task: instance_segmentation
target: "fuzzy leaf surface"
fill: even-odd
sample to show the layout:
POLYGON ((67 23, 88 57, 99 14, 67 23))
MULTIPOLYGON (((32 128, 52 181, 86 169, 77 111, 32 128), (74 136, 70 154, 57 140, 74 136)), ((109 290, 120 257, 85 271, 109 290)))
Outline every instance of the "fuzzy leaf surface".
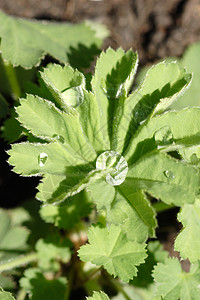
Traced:
POLYGON ((0 300, 15 300, 15 299, 12 295, 11 293, 4 291, 0 288, 0 300))
POLYGON ((73 228, 73 226, 79 222, 82 217, 84 217, 88 216, 92 209, 92 203, 91 203, 87 193, 84 191, 72 197, 74 198, 68 205, 64 206, 58 206, 48 205, 41 207, 40 211, 40 215, 43 220, 48 223, 52 223, 59 228, 69 230, 67 229, 73 228))
POLYGON ((90 261, 95 264, 99 266, 103 266, 111 275, 117 276, 124 281, 127 282, 131 279, 137 274, 137 270, 136 266, 144 262, 144 260, 146 257, 145 244, 139 244, 136 242, 132 242, 128 241, 127 237, 123 233, 119 226, 111 225, 109 230, 105 228, 96 227, 92 226, 89 231, 88 236, 89 244, 82 246, 78 252, 81 260, 86 261, 90 261))
POLYGON ((27 269, 24 273, 24 278, 23 276, 20 280, 20 286, 28 292, 31 300, 45 299, 46 298, 50 300, 64 300, 64 296, 66 291, 66 287, 67 281, 65 277, 58 277, 60 278, 50 280, 46 279, 39 269, 35 268, 29 268, 31 269, 27 269))
POLYGON ((166 63, 161 63, 152 67, 147 73, 144 79, 137 89, 127 98, 125 103, 123 116, 121 120, 120 127, 118 134, 120 140, 121 138, 120 148, 116 149, 121 152, 121 149, 123 149, 123 153, 126 153, 127 160, 131 154, 129 152, 130 146, 140 126, 145 120, 147 120, 157 113, 161 113, 174 101, 181 95, 188 86, 191 80, 191 75, 186 73, 185 70, 181 69, 176 63, 164 64, 166 63))
POLYGON ((63 239, 58 235, 50 235, 52 236, 45 238, 47 239, 39 239, 36 245, 36 249, 38 257, 38 265, 42 270, 49 271, 59 271, 60 267, 59 261, 60 262, 66 263, 70 260, 71 256, 71 252, 70 249, 71 245, 70 241, 67 239, 63 239))
POLYGON ((153 276, 157 284, 158 284, 156 290, 156 295, 161 297, 167 300, 172 300, 170 299, 176 300, 199 299, 200 270, 199 263, 192 265, 189 273, 182 271, 181 265, 178 259, 172 258, 168 258, 165 262, 165 264, 159 263, 154 269, 153 276))
MULTIPOLYGON (((91 82, 92 92, 86 91, 85 79, 81 73, 67 66, 50 65, 41 74, 42 81, 51 95, 50 99, 43 99, 37 96, 28 95, 26 100, 21 99, 21 105, 17 107, 18 118, 21 123, 32 135, 32 143, 14 144, 9 152, 10 156, 9 163, 14 165, 14 171, 25 176, 39 175, 44 177, 38 188, 39 192, 37 198, 47 203, 67 203, 68 199, 86 189, 91 196, 98 210, 104 209, 108 210, 115 197, 117 187, 107 180, 110 175, 108 168, 100 168, 96 165, 98 161, 98 156, 109 151, 114 156, 123 154, 129 169, 124 184, 129 186, 130 194, 139 200, 144 191, 165 202, 180 205, 187 203, 193 203, 199 191, 199 172, 196 167, 162 153, 199 144, 200 108, 193 108, 178 112, 170 112, 159 114, 186 89, 192 77, 175 63, 168 64, 162 63, 149 70, 143 82, 138 89, 129 96, 128 94, 133 80, 137 65, 137 54, 130 50, 126 53, 121 49, 115 50, 109 49, 103 52, 97 62, 96 70, 91 82), (73 106, 67 102, 76 95, 79 99, 79 105, 73 106), (139 120, 135 123, 136 111, 139 115, 139 120), (127 110, 131 113, 128 119, 126 115, 127 110)), ((148 233, 153 236, 155 227, 155 220, 151 206, 146 205, 145 214, 148 213, 148 233)))
POLYGON ((101 40, 95 36, 95 32, 88 24, 77 24, 77 25, 53 23, 47 22, 31 21, 9 16, 0 11, 0 24, 1 50, 3 59, 10 62, 12 65, 16 66, 20 65, 24 68, 31 68, 36 65, 38 65, 43 57, 48 54, 63 63, 66 63, 69 59, 68 53, 72 52, 70 46, 78 50, 78 45, 81 44, 86 47, 90 48, 94 43, 97 47, 101 45, 101 40))
POLYGON ((116 194, 114 200, 111 205, 110 209, 108 209, 107 218, 110 224, 120 225, 122 230, 127 236, 128 240, 132 240, 141 243, 145 242, 148 236, 154 236, 154 230, 157 224, 155 217, 155 213, 149 202, 142 191, 134 191, 130 186, 126 185, 127 186, 120 187, 118 192, 116 194))
POLYGON ((175 244, 175 250, 180 252, 181 257, 184 259, 189 259, 191 263, 194 263, 200 260, 200 238, 197 232, 199 232, 200 228, 200 200, 198 199, 197 198, 194 204, 186 204, 182 207, 181 211, 178 215, 178 220, 183 224, 183 228, 176 239, 175 244))
POLYGON ((102 292, 94 292, 92 296, 90 297, 85 298, 88 300, 109 300, 108 296, 104 293, 102 292))
POLYGON ((182 205, 185 203, 192 203, 195 201, 195 197, 198 193, 199 183, 199 172, 197 168, 193 166, 185 164, 185 163, 179 160, 175 159, 164 153, 160 152, 156 154, 148 154, 134 164, 128 173, 126 183, 134 184, 152 195, 156 198, 161 200, 168 204, 173 203, 176 205, 182 205))

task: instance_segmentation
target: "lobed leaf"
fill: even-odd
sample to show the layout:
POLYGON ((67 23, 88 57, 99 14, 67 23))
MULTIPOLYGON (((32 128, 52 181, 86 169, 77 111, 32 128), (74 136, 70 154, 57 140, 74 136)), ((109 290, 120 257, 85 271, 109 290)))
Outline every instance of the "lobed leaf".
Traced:
POLYGON ((158 153, 151 153, 146 155, 136 162, 129 171, 127 175, 126 185, 134 186, 143 190, 149 193, 156 198, 159 199, 168 204, 173 203, 178 206, 187 203, 193 203, 197 194, 199 193, 199 170, 195 167, 186 163, 171 157, 162 152, 158 153))
POLYGON ((144 121, 150 119, 154 114, 163 112, 165 109, 183 93, 190 83, 191 79, 191 75, 186 73, 186 71, 182 69, 175 63, 171 63, 167 64, 161 63, 152 67, 147 73, 143 81, 137 89, 126 99, 124 109, 123 117, 122 117, 118 133, 118 136, 121 140, 119 148, 117 148, 117 151, 124 153, 128 156, 127 151, 130 147, 127 149, 128 145, 133 142, 138 129, 144 121))
POLYGON ((200 260, 200 238, 198 234, 197 233, 199 232, 200 228, 200 200, 198 199, 197 198, 194 204, 186 204, 182 207, 181 211, 178 215, 178 220, 183 223, 183 228, 176 239, 174 247, 176 251, 179 251, 182 258, 185 259, 189 259, 191 263, 194 263, 200 260))
POLYGON ((92 209, 92 203, 91 203, 87 193, 84 191, 74 196, 70 203, 68 205, 64 206, 60 206, 46 205, 41 207, 40 211, 40 215, 43 220, 48 223, 52 223, 56 226, 62 229, 66 229, 67 230, 71 228, 80 221, 80 218, 85 217, 89 215, 92 209))
POLYGON ((156 291, 156 295, 161 297, 167 300, 172 300, 170 299, 177 300, 198 299, 199 295, 200 271, 199 264, 192 265, 189 273, 182 271, 180 262, 174 258, 168 258, 165 262, 165 264, 159 263, 154 269, 153 276, 157 284, 156 291))
POLYGON ((0 299, 3 300, 15 300, 15 299, 12 295, 11 293, 4 291, 0 288, 0 299))
POLYGON ((26 270, 25 269, 24 275, 25 276, 20 279, 20 286, 29 293, 29 297, 31 300, 35 300, 47 298, 49 300, 56 300, 61 299, 59 300, 64 300, 64 296, 66 291, 66 287, 67 281, 65 277, 60 277, 56 279, 52 279, 50 280, 46 279, 39 269, 37 268, 31 268, 26 270))
POLYGON ((131 186, 125 185, 119 187, 113 202, 108 210, 107 217, 109 224, 120 225, 123 233, 127 236, 128 240, 132 240, 141 243, 145 242, 148 236, 155 236, 154 230, 157 224, 155 217, 155 213, 152 207, 142 191, 134 191, 131 186))
POLYGON ((91 226, 88 236, 89 244, 82 246, 78 252, 81 260, 86 261, 90 261, 95 264, 99 266, 103 266, 111 275, 117 276, 124 281, 127 282, 135 276, 137 272, 136 266, 144 262, 144 260, 146 257, 145 249, 145 245, 134 242, 129 241, 126 236, 121 230, 120 226, 111 225, 110 229, 91 226))
MULTIPOLYGON (((101 44, 101 40, 96 35, 94 30, 90 25, 85 23, 73 25, 71 24, 65 24, 45 22, 33 21, 12 17, 0 12, 0 27, 1 47, 0 47, 3 59, 10 62, 15 66, 21 65, 24 68, 31 68, 36 65, 39 65, 42 58, 47 54, 53 57, 63 63, 65 63, 69 60, 69 56, 74 47, 77 51, 79 46, 80 45, 90 48, 95 44, 98 48, 101 44)), ((103 33, 103 37, 107 36, 107 32, 103 33)), ((99 24, 99 28, 104 26, 99 24)))
POLYGON ((71 242, 68 239, 64 238, 66 239, 61 238, 58 234, 53 235, 52 233, 52 235, 44 239, 39 239, 36 244, 36 248, 38 259, 38 267, 45 271, 59 271, 60 269, 60 262, 66 263, 69 262, 69 261, 71 257, 71 253, 70 249, 72 245, 71 246, 71 242))
POLYGON ((108 296, 104 293, 102 292, 94 292, 92 296, 90 297, 85 298, 88 300, 109 300, 108 296))

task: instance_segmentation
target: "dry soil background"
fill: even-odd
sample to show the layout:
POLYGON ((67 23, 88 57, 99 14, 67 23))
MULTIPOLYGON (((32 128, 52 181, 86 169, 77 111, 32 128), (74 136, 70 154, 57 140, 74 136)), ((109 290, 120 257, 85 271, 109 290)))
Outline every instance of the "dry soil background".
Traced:
POLYGON ((74 22, 79 22, 86 19, 90 19, 102 22, 107 25, 110 30, 111 34, 110 38, 104 44, 105 49, 109 45, 115 48, 121 46, 125 49, 132 48, 138 50, 142 64, 167 56, 180 56, 183 52, 186 46, 200 39, 200 0, 106 0, 97 1, 85 0, 0 0, 0 9, 10 14, 29 18, 50 19, 74 22))

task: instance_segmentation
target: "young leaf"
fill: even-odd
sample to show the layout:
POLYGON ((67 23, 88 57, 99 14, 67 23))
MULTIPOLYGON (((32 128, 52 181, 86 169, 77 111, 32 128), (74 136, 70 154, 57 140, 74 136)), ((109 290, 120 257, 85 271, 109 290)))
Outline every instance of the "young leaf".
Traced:
POLYGON ((132 240, 141 243, 145 242, 148 236, 155 236, 154 230, 157 224, 155 217, 155 213, 149 202, 146 198, 144 193, 140 190, 135 192, 130 186, 126 185, 118 189, 118 193, 116 193, 114 200, 111 205, 112 206, 108 209, 107 218, 110 224, 120 225, 122 230, 127 236, 128 240, 132 240))
POLYGON ((130 164, 137 160, 143 154, 145 146, 144 143, 146 142, 149 147, 148 141, 152 141, 150 140, 153 139, 155 144, 151 147, 155 149, 155 146, 157 146, 164 151, 171 151, 194 145, 199 143, 200 112, 200 108, 196 107, 188 108, 181 111, 170 111, 161 115, 159 115, 151 119, 146 123, 141 126, 129 147, 127 154, 125 156, 127 160, 129 157, 130 164), (142 152, 141 154, 138 152, 142 152))
POLYGON ((59 262, 67 263, 70 259, 71 258, 71 254, 70 250, 71 244, 69 240, 67 239, 62 239, 58 234, 56 235, 50 235, 52 236, 45 238, 47 239, 39 239, 36 245, 36 249, 38 257, 38 265, 42 270, 49 271, 58 271, 60 270, 60 266, 59 262))
POLYGON ((0 288, 0 300, 15 300, 15 299, 12 295, 11 293, 4 291, 0 288))
POLYGON ((97 227, 92 226, 89 231, 88 236, 89 244, 82 246, 78 252, 81 260, 86 261, 90 261, 95 264, 99 266, 103 266, 111 275, 117 276, 124 281, 127 282, 135 276, 137 272, 136 266, 144 262, 144 260, 146 257, 145 244, 139 244, 135 242, 128 241, 127 237, 121 230, 120 226, 111 225, 110 229, 97 227))
POLYGON ((89 198, 87 193, 84 191, 80 193, 76 195, 75 195, 69 204, 65 206, 56 206, 48 205, 41 207, 40 211, 40 215, 43 220, 48 223, 54 223, 54 225, 62 229, 66 229, 67 230, 71 228, 81 220, 79 219, 88 216, 92 209, 92 205, 89 198))
MULTIPOLYGON (((114 198, 116 187, 127 181, 132 190, 139 192, 134 196, 139 199, 141 194, 141 190, 149 193, 155 197, 160 198, 167 203, 173 203, 180 205, 187 203, 192 203, 199 192, 198 184, 199 172, 196 167, 180 161, 162 153, 190 146, 199 144, 199 130, 200 110, 196 108, 178 112, 169 112, 156 117, 167 104, 163 102, 169 102, 183 92, 189 83, 191 76, 179 68, 176 63, 168 64, 160 64, 150 70, 143 83, 137 91, 128 98, 128 94, 133 78, 137 63, 137 55, 130 50, 126 54, 120 49, 116 51, 110 49, 98 59, 96 70, 92 80, 92 94, 85 91, 83 76, 78 72, 66 67, 49 66, 44 72, 42 76, 50 92, 54 90, 53 97, 62 97, 62 93, 68 92, 79 96, 75 88, 84 93, 84 97, 74 109, 67 104, 64 112, 57 108, 52 102, 33 96, 26 97, 31 101, 21 100, 21 105, 17 108, 19 119, 23 126, 40 139, 40 143, 29 143, 15 144, 9 152, 11 156, 9 161, 14 167, 15 171, 26 176, 33 175, 45 175, 44 183, 39 185, 39 191, 38 198, 48 203, 59 203, 64 201, 85 189, 90 192, 98 209, 108 209, 114 198), (130 132, 133 114, 128 120, 125 113, 127 109, 132 115, 132 109, 140 114, 143 110, 145 115, 140 115, 143 123, 137 122, 135 129, 130 132), (107 191, 108 197, 102 197, 101 188, 107 191), (118 132, 122 142, 122 147, 118 148, 118 132), (145 99, 149 89, 148 106, 147 111, 145 99), (36 118, 27 118, 26 111, 36 118), (54 126, 49 127, 49 118, 54 126), (122 133, 121 128, 129 132, 122 133), (120 154, 124 148, 124 157, 120 154), (88 115, 89 108, 93 113, 88 115), (112 151, 119 148, 120 152, 112 151), (159 82, 154 80, 159 76, 159 82), (186 126, 181 126, 186 120, 186 126), (67 91, 61 90, 66 86, 67 91), (126 140, 122 137, 126 135, 126 140)), ((152 219, 149 231, 152 235, 156 223, 152 219)), ((149 212, 152 217, 151 207, 149 212)))
POLYGON ((174 258, 168 258, 164 263, 166 264, 160 263, 154 268, 153 276, 157 284, 156 295, 161 297, 166 300, 179 300, 197 299, 199 298, 200 270, 199 263, 192 265, 189 273, 182 271, 180 262, 174 258))
POLYGON ((164 111, 167 107, 181 95, 188 86, 191 80, 191 75, 186 73, 185 70, 181 69, 176 63, 164 64, 166 63, 161 63, 152 67, 147 73, 144 79, 138 88, 127 98, 125 103, 123 117, 122 117, 118 133, 118 138, 121 140, 120 147, 116 150, 125 153, 128 158, 127 149, 128 144, 131 144, 131 140, 134 140, 135 135, 140 126, 144 121, 149 119, 156 113, 160 113, 164 111))
POLYGON ((25 228, 21 226, 14 226, 11 221, 11 219, 6 211, 2 209, 0 209, 0 218, 2 223, 0 231, 0 257, 2 261, 3 259, 4 251, 6 254, 6 251, 11 251, 11 253, 18 253, 19 251, 23 251, 27 249, 28 248, 27 241, 29 235, 29 231, 25 228))
POLYGON ((101 179, 99 179, 99 180, 95 182, 88 185, 87 190, 92 198, 94 203, 97 205, 97 209, 99 210, 104 209, 109 207, 114 199, 115 195, 115 188, 112 186, 106 183, 105 180, 101 179), (103 194, 102 192, 103 190, 103 194))
MULTIPOLYGON (((90 25, 84 24, 70 25, 72 24, 62 24, 46 22, 32 21, 9 16, 0 11, 0 24, 1 50, 3 59, 12 63, 12 65, 16 66, 20 65, 24 68, 31 68, 36 65, 38 65, 43 57, 48 54, 63 63, 67 62, 69 58, 67 53, 72 51, 71 47, 72 47, 78 50, 79 43, 86 47, 90 48, 93 44, 99 47, 101 43, 101 40, 95 36, 95 32, 91 29, 90 25)), ((102 28, 102 25, 98 26, 102 28)), ((107 32, 105 36, 107 36, 107 32)))
POLYGON ((139 188, 139 187, 152 195, 156 198, 161 200, 168 204, 173 203, 176 205, 182 205, 185 203, 193 203, 198 192, 199 186, 199 173, 198 169, 179 160, 175 159, 164 153, 159 152, 156 154, 151 153, 144 156, 134 164, 128 173, 126 182, 123 184, 129 183, 129 185, 133 184, 139 188))
POLYGON ((134 54, 132 49, 125 53, 121 48, 115 51, 110 48, 105 52, 106 53, 102 52, 97 62, 94 76, 92 80, 92 90, 94 94, 99 107, 101 130, 108 149, 111 141, 111 147, 112 149, 113 137, 113 124, 117 125, 120 121, 116 119, 123 113, 123 105, 124 99, 127 95, 132 83, 135 73, 137 66, 137 54, 134 54))
POLYGON ((24 278, 23 276, 20 280, 20 286, 28 292, 30 296, 30 300, 35 300, 47 298, 49 300, 64 300, 64 296, 66 291, 66 287, 67 281, 65 277, 60 277, 56 279, 46 279, 39 269, 35 268, 29 268, 31 269, 27 269, 24 273, 24 278))
POLYGON ((93 296, 85 298, 88 300, 109 300, 108 296, 106 294, 102 292, 95 292, 94 291, 93 296))
POLYGON ((199 232, 200 228, 200 200, 198 199, 197 198, 194 204, 186 204, 182 207, 181 211, 178 215, 178 220, 182 223, 184 228, 183 228, 176 239, 175 244, 175 250, 180 252, 182 258, 185 259, 189 259, 191 263, 197 262, 200 258, 200 238, 197 232, 199 232))

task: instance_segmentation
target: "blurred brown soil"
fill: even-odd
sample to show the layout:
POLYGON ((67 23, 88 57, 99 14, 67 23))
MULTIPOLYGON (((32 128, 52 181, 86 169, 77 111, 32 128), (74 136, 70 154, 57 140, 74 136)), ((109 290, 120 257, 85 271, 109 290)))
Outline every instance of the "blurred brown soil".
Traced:
POLYGON ((111 45, 114 49, 120 46, 126 49, 132 48, 139 51, 140 61, 143 64, 154 61, 162 57, 171 56, 180 56, 188 45, 196 41, 200 40, 200 0, 101 0, 98 1, 86 0, 0 0, 0 9, 12 15, 30 18, 59 20, 73 22, 79 22, 83 20, 88 19, 101 22, 107 25, 111 33, 111 35, 104 44, 104 48, 111 45))

